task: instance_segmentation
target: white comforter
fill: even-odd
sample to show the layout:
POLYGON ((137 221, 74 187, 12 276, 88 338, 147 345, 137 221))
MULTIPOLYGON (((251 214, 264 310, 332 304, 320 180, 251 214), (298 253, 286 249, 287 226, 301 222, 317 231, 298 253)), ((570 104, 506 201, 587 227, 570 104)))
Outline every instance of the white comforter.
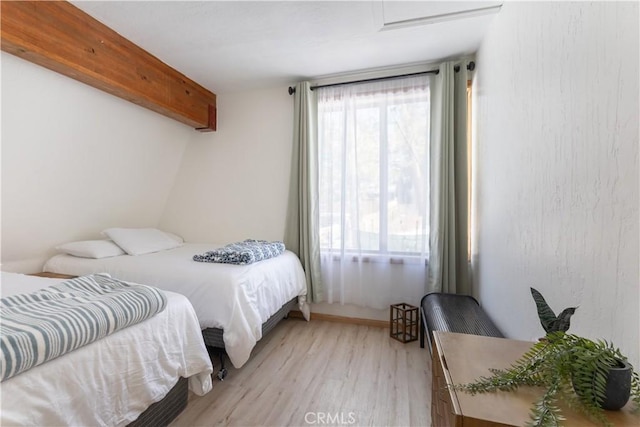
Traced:
POLYGON ((192 304, 198 317, 201 328, 221 328, 227 354, 235 367, 239 368, 247 361, 253 348, 262 335, 262 324, 290 300, 298 296, 301 311, 308 314, 308 307, 305 300, 306 292, 306 279, 299 260, 292 252, 285 251, 282 255, 248 265, 238 265, 203 263, 193 261, 193 255, 203 253, 224 245, 186 243, 182 247, 154 253, 136 256, 124 255, 110 258, 94 259, 81 258, 68 255, 56 255, 43 266, 45 271, 74 275, 83 275, 101 272, 106 272, 119 279, 145 284, 185 295, 192 304))
MULTIPOLYGON (((211 390, 212 366, 204 344, 194 311, 187 299, 175 293, 165 292, 168 303, 164 311, 140 323, 121 330, 100 340, 33 368, 1 383, 1 404, 0 425, 27 425, 50 426, 58 425, 109 426, 126 425, 134 420, 151 404, 162 399, 181 377, 189 378, 189 388, 200 396, 211 390)), ((1 296, 35 291, 60 280, 34 277, 2 272, 1 296)))

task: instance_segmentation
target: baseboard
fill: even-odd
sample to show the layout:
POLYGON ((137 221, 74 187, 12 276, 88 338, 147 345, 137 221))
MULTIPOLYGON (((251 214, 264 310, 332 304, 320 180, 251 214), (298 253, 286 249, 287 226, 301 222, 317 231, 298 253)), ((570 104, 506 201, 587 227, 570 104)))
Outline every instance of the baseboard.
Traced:
MULTIPOLYGON (((340 316, 320 313, 311 312, 311 320, 322 320, 343 323, 385 328, 389 328, 389 322, 380 320, 357 318, 340 316)), ((293 310, 289 312, 289 317, 296 318, 304 318, 301 312, 297 310, 293 310)))

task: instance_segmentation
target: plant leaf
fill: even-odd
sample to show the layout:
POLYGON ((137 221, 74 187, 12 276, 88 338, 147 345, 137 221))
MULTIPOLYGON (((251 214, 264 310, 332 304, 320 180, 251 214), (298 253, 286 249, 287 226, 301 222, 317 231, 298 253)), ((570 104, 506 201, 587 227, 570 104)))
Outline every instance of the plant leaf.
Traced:
POLYGON ((575 313, 577 307, 572 307, 564 309, 555 321, 553 321, 551 327, 552 331, 562 331, 566 332, 570 326, 570 320, 571 316, 575 313))
POLYGON ((531 287, 531 293, 536 305, 538 316, 542 326, 547 333, 553 331, 552 326, 556 319, 556 315, 546 302, 544 298, 540 292, 535 289, 531 287))

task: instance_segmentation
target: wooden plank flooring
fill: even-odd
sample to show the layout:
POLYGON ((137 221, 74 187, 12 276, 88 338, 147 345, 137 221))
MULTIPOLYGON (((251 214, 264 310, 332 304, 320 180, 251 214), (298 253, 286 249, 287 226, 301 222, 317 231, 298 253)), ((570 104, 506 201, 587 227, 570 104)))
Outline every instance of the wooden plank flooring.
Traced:
POLYGON ((420 349, 418 342, 403 344, 389 337, 389 329, 316 320, 285 319, 256 346, 249 361, 240 369, 236 369, 229 363, 229 375, 222 383, 215 378, 213 390, 201 398, 190 392, 188 407, 170 426, 326 426, 330 425, 369 426, 430 426, 431 366, 428 349, 420 349))

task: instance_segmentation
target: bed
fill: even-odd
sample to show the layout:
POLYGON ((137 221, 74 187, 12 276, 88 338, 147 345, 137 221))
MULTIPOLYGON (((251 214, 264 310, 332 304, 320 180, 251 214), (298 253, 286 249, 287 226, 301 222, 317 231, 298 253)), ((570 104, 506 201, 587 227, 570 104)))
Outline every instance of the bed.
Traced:
MULTIPOLYGON (((123 280, 146 284, 185 295, 194 307, 207 345, 224 351, 237 369, 246 363, 257 341, 296 305, 308 318, 308 306, 306 302, 306 281, 303 269, 297 256, 288 250, 278 256, 247 265, 237 265, 195 262, 192 257, 223 245, 186 243, 179 247, 141 255, 122 255, 96 259, 60 254, 49 259, 44 266, 44 271, 75 276, 101 272, 106 272, 123 280)), ((222 358, 222 365, 218 377, 222 380, 226 372, 222 358)))
MULTIPOLYGON (((199 395, 203 395, 212 389, 211 374, 213 370, 192 306, 184 296, 170 292, 164 292, 168 302, 164 310, 150 318, 18 374, 2 382, 0 425, 90 425, 94 426, 167 425, 186 405, 188 389, 199 395)), ((53 279, 1 272, 1 297, 32 292, 62 281, 53 279)))

